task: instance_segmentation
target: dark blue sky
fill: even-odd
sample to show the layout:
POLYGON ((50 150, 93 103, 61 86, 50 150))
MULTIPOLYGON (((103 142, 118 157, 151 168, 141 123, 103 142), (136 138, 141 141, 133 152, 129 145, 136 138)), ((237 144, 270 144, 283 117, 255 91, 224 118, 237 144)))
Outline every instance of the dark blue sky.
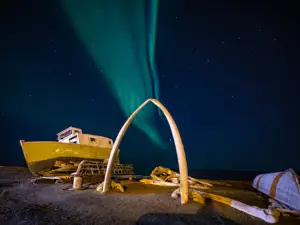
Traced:
MULTIPOLYGON (((190 168, 202 169, 251 170, 279 170, 292 167, 300 171, 299 156, 299 73, 299 26, 296 7, 286 2, 282 5, 275 5, 273 1, 262 3, 241 3, 237 1, 188 1, 162 1, 159 11, 157 35, 156 58, 160 80, 161 101, 171 112, 181 132, 190 168)), ((82 44, 63 11, 55 1, 10 1, 9 5, 2 3, 1 9, 0 76, 0 164, 25 164, 19 143, 19 139, 32 140, 54 140, 56 133, 70 125, 82 128, 84 132, 97 134, 115 138, 120 128, 126 119, 117 103, 112 96, 87 51, 82 44)), ((133 163, 138 170, 143 171, 158 165, 177 167, 175 148, 170 144, 169 150, 162 150, 150 142, 147 136, 131 125, 121 145, 121 161, 125 163, 133 163)), ((161 124, 162 134, 167 141, 171 135, 167 127, 161 124)))

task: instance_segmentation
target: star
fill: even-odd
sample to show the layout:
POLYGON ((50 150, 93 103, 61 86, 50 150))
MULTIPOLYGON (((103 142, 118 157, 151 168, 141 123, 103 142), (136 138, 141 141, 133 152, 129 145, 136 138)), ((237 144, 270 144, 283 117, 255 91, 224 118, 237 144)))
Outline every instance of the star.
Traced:
POLYGON ((273 41, 276 41, 278 39, 274 38, 273 41))
POLYGON ((95 101, 95 97, 93 96, 92 95, 91 101, 95 101))
POLYGON ((175 19, 178 19, 178 16, 175 16, 175 19))
POLYGON ((224 40, 223 42, 222 40, 221 44, 225 44, 224 40))
POLYGON ((32 94, 29 94, 29 97, 32 97, 32 94))
POLYGON ((68 75, 72 75, 71 71, 70 73, 69 71, 68 75))
POLYGON ((237 37, 238 40, 240 40, 240 37, 237 37))
POLYGON ((57 49, 54 49, 53 52, 56 53, 57 51, 57 49))
POLYGON ((235 99, 235 96, 233 95, 230 97, 233 99, 235 99))
POLYGON ((180 87, 179 86, 177 83, 175 86, 176 89, 180 87))
POLYGON ((0 116, 3 117, 4 115, 4 113, 2 112, 0 112, 0 116))

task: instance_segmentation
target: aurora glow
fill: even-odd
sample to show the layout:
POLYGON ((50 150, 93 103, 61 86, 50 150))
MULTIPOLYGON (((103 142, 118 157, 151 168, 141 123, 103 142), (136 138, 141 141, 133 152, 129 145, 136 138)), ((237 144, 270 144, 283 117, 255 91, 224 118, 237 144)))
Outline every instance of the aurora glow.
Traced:
MULTIPOLYGON (((152 97, 159 98, 159 82, 155 65, 155 44, 157 15, 159 2, 156 0, 151 1, 137 0, 123 1, 125 0, 91 0, 87 1, 75 0, 61 0, 60 3, 67 14, 79 37, 84 44, 107 83, 112 93, 118 102, 125 115, 128 117, 135 109, 147 99, 152 97)), ((136 126, 148 135, 152 141, 163 148, 166 146, 153 122, 153 120, 157 111, 154 107, 149 105, 137 116, 133 122, 136 126)))

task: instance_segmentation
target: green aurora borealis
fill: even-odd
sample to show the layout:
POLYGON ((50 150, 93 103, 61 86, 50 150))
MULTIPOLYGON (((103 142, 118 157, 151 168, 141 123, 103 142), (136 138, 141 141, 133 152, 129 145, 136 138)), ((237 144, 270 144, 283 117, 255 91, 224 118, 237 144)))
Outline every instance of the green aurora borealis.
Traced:
MULTIPOLYGON (((147 99, 151 97, 159 98, 159 82, 155 65, 155 50, 156 28, 158 9, 159 4, 158 0, 151 1, 137 0, 126 1, 122 0, 91 0, 87 1, 73 0, 60 0, 62 6, 80 39, 88 51, 97 66, 99 72, 103 77, 126 117, 129 117, 134 110, 147 99)), ((155 143, 163 149, 166 145, 162 139, 157 128, 153 122, 157 113, 156 107, 149 105, 138 114, 133 123, 147 135, 155 143)))

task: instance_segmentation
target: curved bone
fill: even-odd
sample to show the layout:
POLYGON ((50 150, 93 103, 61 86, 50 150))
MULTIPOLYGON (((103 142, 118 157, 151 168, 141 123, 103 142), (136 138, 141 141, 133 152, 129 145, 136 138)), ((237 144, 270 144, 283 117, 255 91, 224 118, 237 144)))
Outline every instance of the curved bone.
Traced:
POLYGON ((187 203, 188 199, 188 176, 186 156, 180 134, 177 126, 171 115, 168 111, 158 100, 154 99, 147 99, 142 105, 137 108, 127 120, 122 127, 114 143, 109 159, 106 171, 103 188, 104 193, 108 191, 109 187, 114 159, 121 141, 127 129, 134 118, 141 109, 147 104, 151 102, 161 109, 167 119, 168 122, 171 129, 172 134, 174 141, 178 160, 180 176, 181 203, 183 204, 187 203))

